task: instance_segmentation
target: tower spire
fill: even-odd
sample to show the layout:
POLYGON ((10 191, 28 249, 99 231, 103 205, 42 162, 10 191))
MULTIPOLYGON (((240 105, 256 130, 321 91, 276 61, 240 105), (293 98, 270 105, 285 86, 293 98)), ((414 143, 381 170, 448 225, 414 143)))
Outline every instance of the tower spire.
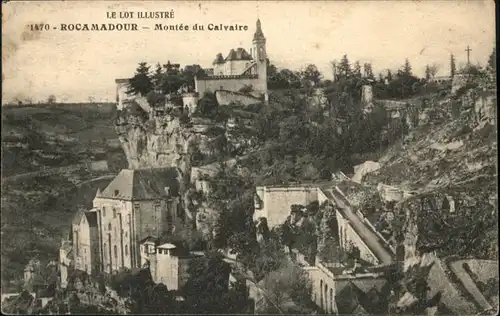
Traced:
POLYGON ((257 19, 256 26, 256 30, 253 38, 254 40, 265 39, 264 35, 261 28, 261 23, 260 19, 257 19))

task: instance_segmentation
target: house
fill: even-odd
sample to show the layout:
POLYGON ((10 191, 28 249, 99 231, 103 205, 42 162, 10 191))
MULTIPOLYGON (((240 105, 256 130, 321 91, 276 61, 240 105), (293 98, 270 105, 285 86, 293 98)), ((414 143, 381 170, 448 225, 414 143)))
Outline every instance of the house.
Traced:
MULTIPOLYGON (((213 62, 213 68, 205 69, 205 75, 201 76, 195 76, 195 87, 194 91, 187 89, 181 89, 180 93, 182 97, 182 107, 192 114, 195 110, 199 99, 207 92, 215 93, 217 100, 219 104, 228 104, 232 102, 240 102, 244 104, 250 104, 262 101, 267 102, 268 98, 267 79, 267 62, 266 39, 262 30, 260 19, 256 21, 256 29, 252 41, 252 47, 249 52, 241 47, 231 49, 227 55, 223 57, 222 53, 218 53, 213 62), (241 89, 249 90, 247 94, 239 93, 241 89)), ((115 79, 117 109, 122 110, 128 107, 133 100, 137 101, 142 100, 139 105, 148 113, 151 113, 151 108, 144 97, 138 98, 132 95, 127 94, 128 86, 130 79, 122 79, 115 79)))
POLYGON ((267 219, 269 230, 276 226, 283 224, 290 214, 290 206, 296 204, 305 206, 310 203, 318 200, 318 191, 317 187, 303 184, 305 185, 289 186, 262 186, 256 187, 256 193, 254 197, 255 209, 253 217, 254 221, 256 221, 262 217, 267 219))
POLYGON ((132 170, 124 169, 116 176, 104 190, 98 190, 93 205, 97 216, 99 245, 98 250, 100 254, 101 269, 106 273, 110 273, 122 267, 131 268, 139 267, 141 263, 140 256, 139 242, 149 236, 158 237, 162 234, 173 230, 176 225, 181 225, 184 219, 183 213, 179 205, 179 175, 176 168, 160 168, 156 169, 138 169, 132 170))
POLYGON ((61 246, 59 250, 59 255, 60 287, 64 289, 67 287, 68 281, 69 270, 73 267, 73 248, 71 240, 63 240, 61 246))
POLYGON ((213 63, 213 75, 206 76, 201 78, 195 77, 195 90, 202 97, 206 91, 214 92, 222 90, 237 92, 241 89, 249 86, 255 94, 264 96, 267 101, 267 64, 266 39, 263 33, 260 20, 257 20, 256 27, 252 42, 253 45, 249 53, 243 48, 231 49, 225 59, 221 53, 217 54, 213 63))
POLYGON ((305 206, 314 201, 320 204, 328 202, 335 206, 338 226, 338 235, 341 248, 347 251, 357 250, 361 259, 374 265, 383 264, 392 264, 394 252, 387 242, 361 212, 353 210, 351 204, 358 204, 361 199, 368 191, 362 186, 350 180, 334 180, 324 183, 301 184, 289 186, 274 186, 256 187, 254 217, 254 221, 262 217, 266 218, 270 229, 285 222, 290 213, 290 207, 295 204, 305 206))
POLYGON ((191 260, 200 256, 189 252, 185 249, 172 243, 164 242, 161 239, 148 236, 140 242, 141 262, 145 265, 149 265, 149 266, 154 283, 162 283, 166 285, 169 290, 181 290, 186 283, 189 277, 188 270, 191 260))
POLYGON ((73 244, 74 252, 74 268, 78 270, 83 271, 90 275, 94 274, 100 271, 99 241, 99 237, 97 217, 97 209, 93 209, 88 211, 79 210, 74 217, 72 223, 73 244))

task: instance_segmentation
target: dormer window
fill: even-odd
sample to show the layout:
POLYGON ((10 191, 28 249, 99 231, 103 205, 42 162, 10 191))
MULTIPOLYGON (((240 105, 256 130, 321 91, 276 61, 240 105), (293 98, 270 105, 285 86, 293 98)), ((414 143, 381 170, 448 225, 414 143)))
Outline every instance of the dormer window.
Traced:
POLYGON ((114 190, 114 196, 118 196, 119 194, 119 190, 114 190))

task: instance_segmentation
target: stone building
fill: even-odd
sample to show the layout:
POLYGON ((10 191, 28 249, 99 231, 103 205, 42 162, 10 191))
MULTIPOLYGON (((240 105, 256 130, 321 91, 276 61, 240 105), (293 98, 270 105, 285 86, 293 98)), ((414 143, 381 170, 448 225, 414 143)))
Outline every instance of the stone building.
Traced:
POLYGON ((96 211, 99 230, 99 251, 102 264, 101 268, 105 273, 110 273, 122 267, 133 268, 140 266, 140 256, 139 241, 149 236, 157 237, 170 231, 183 220, 182 211, 179 207, 179 189, 178 172, 174 167, 164 169, 139 169, 133 170, 123 169, 103 191, 98 190, 93 203, 96 211))
POLYGON ((94 274, 100 270, 99 241, 99 236, 97 218, 97 213, 95 209, 88 211, 78 211, 72 222, 73 245, 74 251, 74 268, 78 270, 87 272, 90 275, 94 274))
POLYGON ((206 91, 215 92, 220 90, 233 91, 237 92, 241 89, 246 87, 251 88, 252 92, 258 95, 262 95, 267 101, 267 63, 266 40, 262 30, 260 20, 257 20, 256 27, 252 42, 253 45, 249 53, 243 48, 231 49, 225 59, 220 52, 213 61, 214 70, 213 74, 202 78, 195 78, 195 90, 201 97, 206 91))
MULTIPOLYGON (((266 39, 262 30, 260 20, 256 21, 256 29, 252 41, 252 47, 249 52, 243 48, 231 49, 224 59, 222 53, 218 53, 213 63, 213 68, 205 69, 206 75, 199 77, 195 76, 195 86, 194 91, 185 87, 181 88, 178 92, 182 97, 183 107, 189 113, 193 113, 197 106, 199 98, 207 92, 215 93, 218 103, 222 105, 235 101, 245 104, 251 104, 268 100, 267 79, 267 62, 266 39), (239 93, 242 88, 249 90, 246 94, 239 93)), ((128 107, 132 100, 142 100, 139 104, 148 114, 152 110, 143 96, 141 97, 134 96, 126 94, 130 80, 131 79, 124 78, 120 79, 115 79, 117 109, 121 110, 128 107)))
POLYGON ((255 204, 255 209, 253 217, 254 221, 256 221, 262 217, 267 219, 269 229, 284 223, 286 219, 290 214, 290 208, 292 204, 297 204, 305 206, 310 203, 318 200, 318 188, 314 186, 301 185, 297 186, 268 186, 256 187, 255 204))
POLYGON ((71 240, 62 240, 61 246, 59 250, 59 260, 60 282, 59 284, 62 289, 66 288, 68 283, 68 276, 73 266, 73 254, 72 250, 73 248, 71 240))
POLYGON ((189 264, 191 260, 200 256, 190 253, 186 250, 169 243, 161 243, 160 239, 149 236, 140 242, 140 253, 142 266, 149 265, 149 266, 154 283, 162 283, 166 285, 169 290, 181 290, 186 283, 189 277, 188 270, 189 264))
POLYGON ((256 187, 254 219, 266 218, 270 229, 285 222, 290 213, 290 208, 294 203, 305 206, 316 200, 321 206, 324 202, 328 202, 335 206, 338 231, 338 239, 342 249, 349 252, 356 249, 361 260, 374 265, 393 263, 394 252, 386 241, 369 221, 360 212, 352 210, 349 199, 345 196, 354 198, 355 194, 343 193, 338 186, 347 182, 343 187, 354 186, 355 182, 342 180, 336 180, 326 183, 306 184, 291 186, 278 186, 256 187))

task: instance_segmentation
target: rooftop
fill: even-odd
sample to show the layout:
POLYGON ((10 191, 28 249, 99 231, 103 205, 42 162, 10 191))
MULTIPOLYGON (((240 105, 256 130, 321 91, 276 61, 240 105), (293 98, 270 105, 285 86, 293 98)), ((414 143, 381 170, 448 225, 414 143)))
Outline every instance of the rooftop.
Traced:
POLYGON ((90 211, 84 210, 79 210, 75 215, 72 222, 73 225, 78 225, 81 223, 82 217, 84 215, 89 225, 89 227, 97 227, 97 216, 95 211, 91 210, 90 211))
POLYGON ((126 200, 130 201, 141 200, 152 200, 166 198, 177 195, 179 187, 178 174, 176 168, 157 168, 155 169, 134 169, 136 170, 123 169, 102 192, 98 192, 96 197, 103 198, 126 200))
POLYGON ((227 61, 238 60, 253 60, 252 56, 243 48, 239 47, 241 48, 233 49, 231 49, 228 55, 225 60, 227 61))

